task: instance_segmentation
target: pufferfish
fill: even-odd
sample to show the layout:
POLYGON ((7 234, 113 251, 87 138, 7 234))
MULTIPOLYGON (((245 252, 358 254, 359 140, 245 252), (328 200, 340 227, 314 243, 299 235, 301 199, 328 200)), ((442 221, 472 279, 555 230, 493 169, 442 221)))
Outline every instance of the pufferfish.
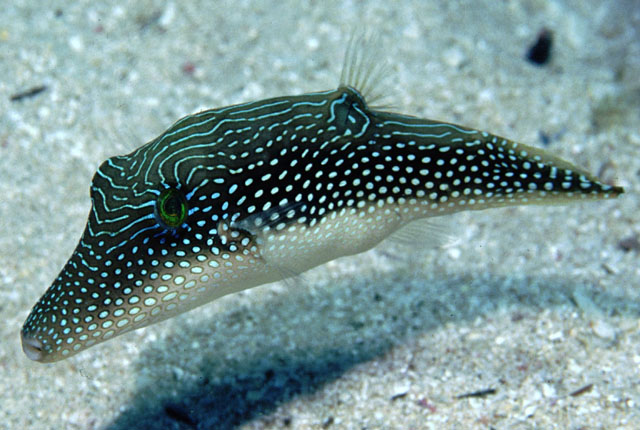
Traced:
POLYGON ((231 293, 279 280, 291 273, 300 273, 331 260, 369 250, 390 235, 417 220, 465 211, 526 204, 550 204, 613 198, 623 193, 623 188, 606 184, 582 169, 539 149, 472 128, 375 109, 370 104, 381 70, 356 41, 348 47, 341 82, 337 89, 268 99, 199 112, 179 120, 158 137, 126 155, 111 157, 100 165, 91 182, 90 194, 92 205, 84 232, 75 250, 55 280, 33 308, 21 331, 22 348, 29 359, 42 362, 58 361, 110 338, 164 320, 231 293))

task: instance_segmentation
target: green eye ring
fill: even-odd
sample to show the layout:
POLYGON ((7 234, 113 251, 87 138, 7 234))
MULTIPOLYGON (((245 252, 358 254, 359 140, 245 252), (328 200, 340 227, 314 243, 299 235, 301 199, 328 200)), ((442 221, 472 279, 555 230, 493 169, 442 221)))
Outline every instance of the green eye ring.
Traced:
POLYGON ((161 224, 168 228, 173 229, 178 227, 184 223, 188 214, 188 208, 187 201, 182 192, 174 188, 167 188, 161 192, 156 201, 155 214, 161 224))

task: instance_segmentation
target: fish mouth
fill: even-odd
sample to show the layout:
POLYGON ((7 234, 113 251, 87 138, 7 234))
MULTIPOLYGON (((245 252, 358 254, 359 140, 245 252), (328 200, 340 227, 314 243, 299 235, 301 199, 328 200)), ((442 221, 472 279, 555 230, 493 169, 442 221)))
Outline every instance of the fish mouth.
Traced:
POLYGON ((34 361, 42 362, 45 354, 42 342, 34 337, 21 333, 22 348, 26 356, 30 359, 34 361))

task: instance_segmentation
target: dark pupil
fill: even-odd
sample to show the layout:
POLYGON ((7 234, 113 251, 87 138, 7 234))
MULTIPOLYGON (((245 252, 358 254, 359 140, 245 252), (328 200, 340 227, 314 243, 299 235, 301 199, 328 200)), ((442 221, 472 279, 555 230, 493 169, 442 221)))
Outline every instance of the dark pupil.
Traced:
POLYGON ((166 216, 179 218, 181 210, 181 202, 179 198, 174 194, 176 193, 171 193, 164 201, 163 210, 166 216))

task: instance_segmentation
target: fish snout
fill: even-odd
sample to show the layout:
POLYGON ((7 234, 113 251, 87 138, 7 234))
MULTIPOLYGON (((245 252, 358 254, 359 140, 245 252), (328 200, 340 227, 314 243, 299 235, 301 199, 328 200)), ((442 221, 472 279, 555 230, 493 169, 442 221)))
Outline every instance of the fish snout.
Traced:
POLYGON ((43 361, 44 355, 43 343, 39 340, 34 337, 24 333, 25 332, 21 332, 21 338, 22 348, 26 356, 30 359, 34 361, 43 361))

